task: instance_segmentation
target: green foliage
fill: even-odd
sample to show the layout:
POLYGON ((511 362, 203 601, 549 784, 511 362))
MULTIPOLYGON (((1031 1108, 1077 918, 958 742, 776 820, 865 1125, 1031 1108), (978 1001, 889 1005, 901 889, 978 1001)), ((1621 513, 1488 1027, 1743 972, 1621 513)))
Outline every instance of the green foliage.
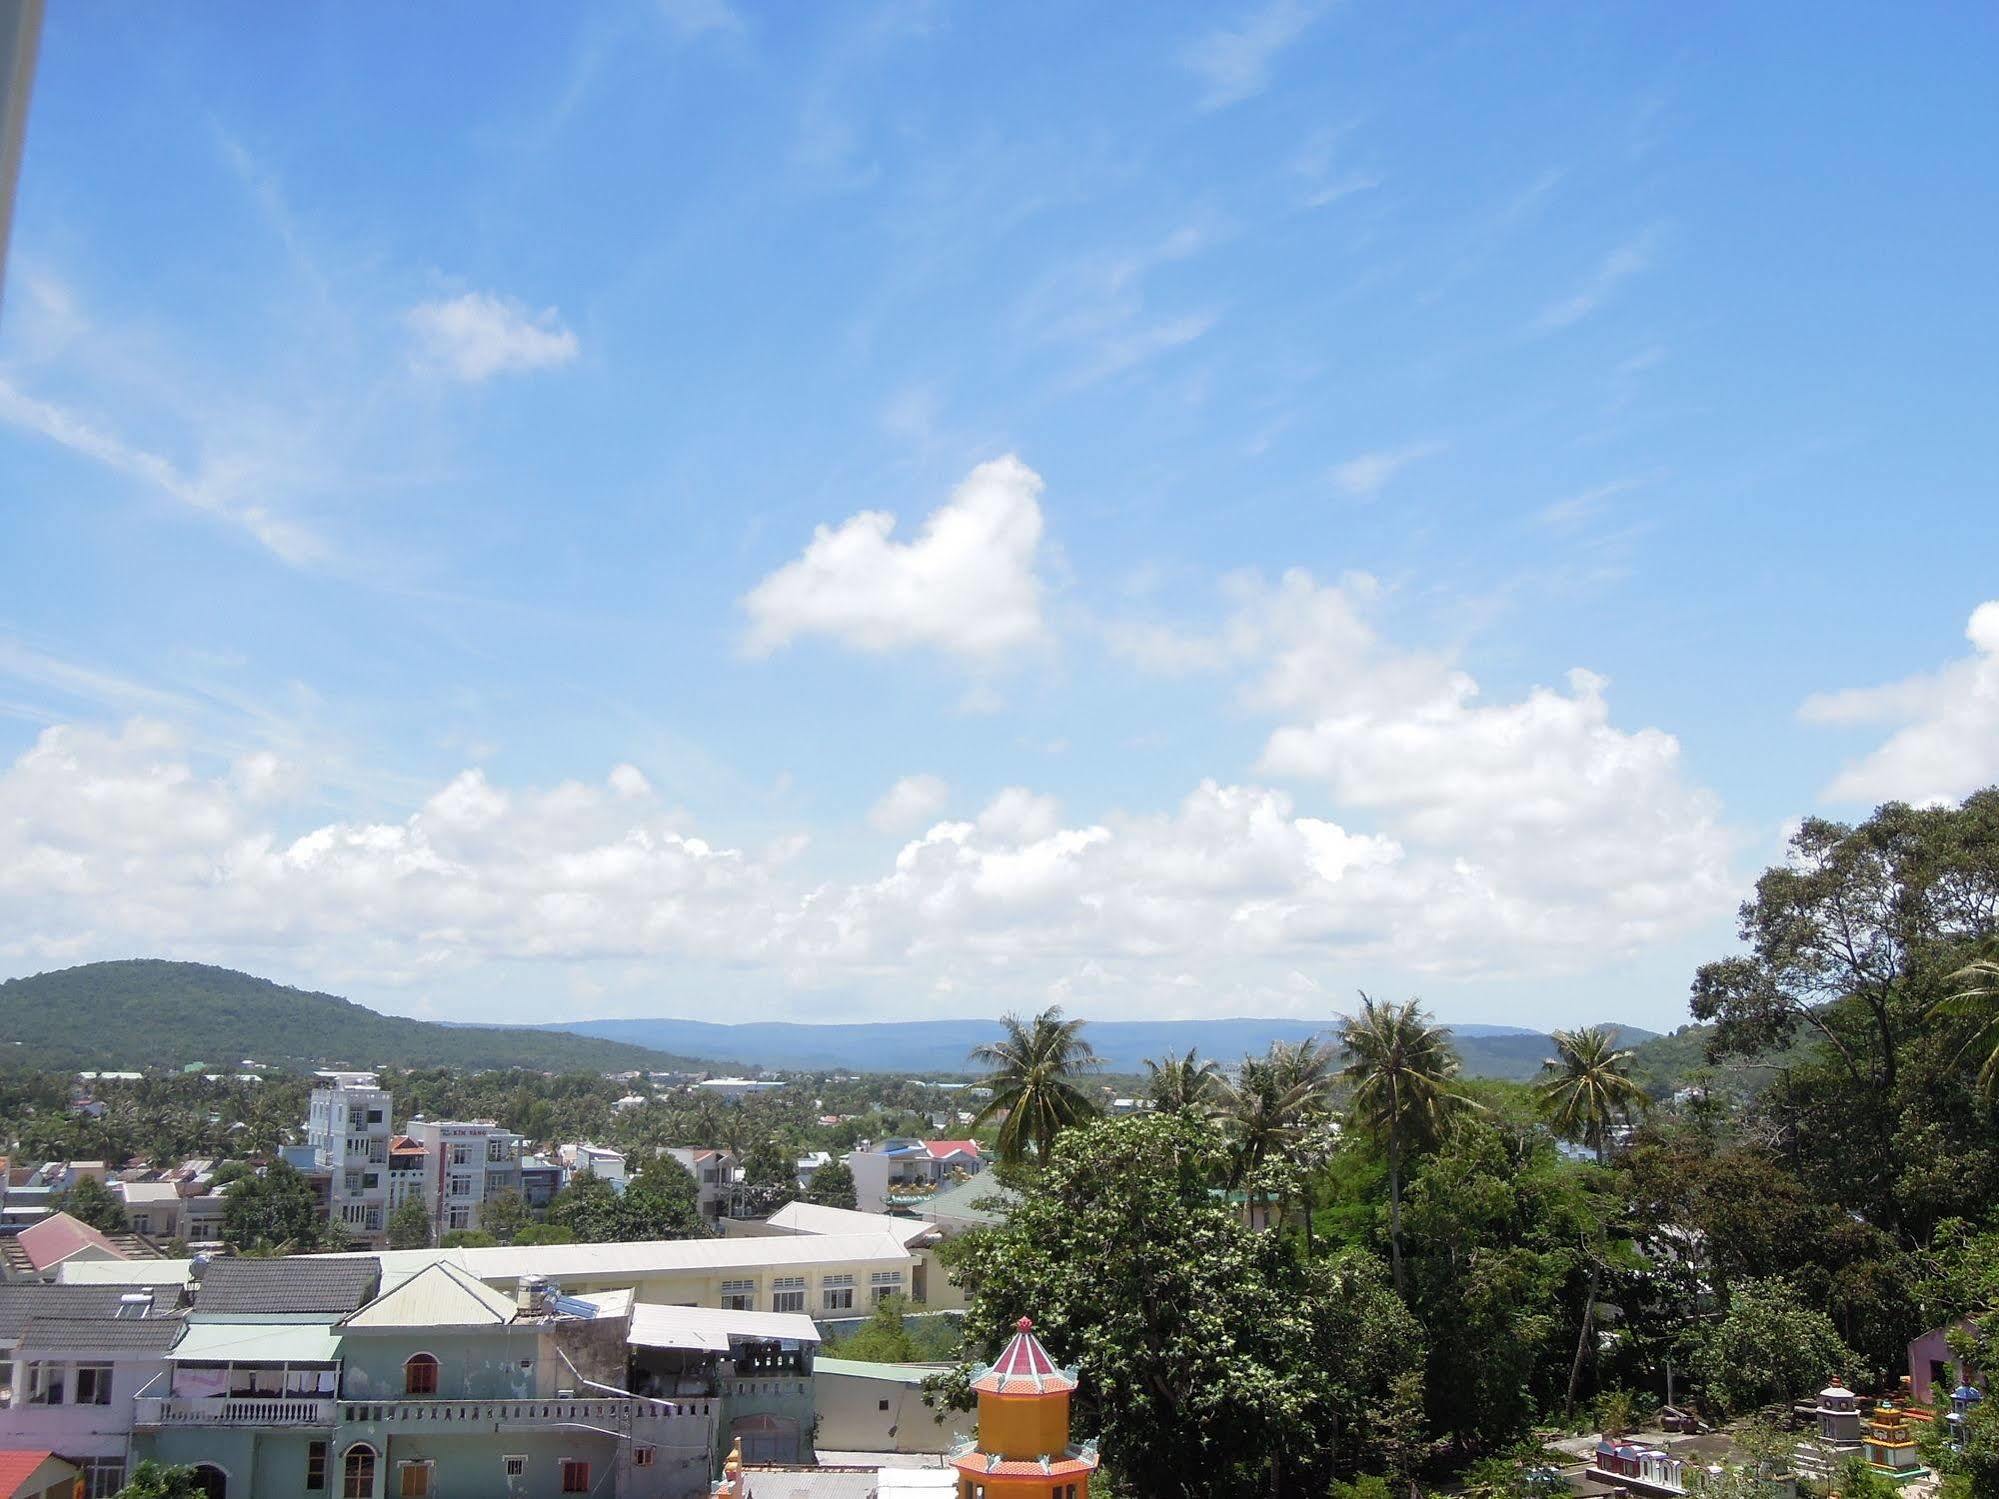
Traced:
POLYGON ((57 1199, 56 1207, 101 1232, 107 1233, 124 1232, 129 1227, 122 1200, 108 1186, 95 1178, 86 1176, 79 1179, 73 1187, 57 1199))
POLYGON ((1278 1236, 1250 1231, 1208 1188, 1219 1161, 1215 1135, 1187 1118, 1155 1116, 1108 1120, 1062 1133, 1045 1171, 1028 1186, 1005 1227, 968 1234, 954 1245, 953 1264, 974 1297, 966 1322, 969 1345, 995 1353, 1021 1315, 1032 1316, 1053 1357, 1079 1365, 1078 1433, 1095 1432, 1121 1491, 1162 1499, 1268 1488, 1274 1480, 1319 1491, 1335 1476, 1397 1470, 1420 1427, 1411 1380, 1421 1356, 1421 1334, 1366 1255, 1304 1261, 1278 1236))
POLYGON ((819 1205, 853 1210, 857 1208, 856 1186, 852 1172, 844 1161, 835 1160, 819 1167, 814 1171, 809 1184, 800 1195, 800 1200, 819 1205))
POLYGON ((481 1227, 501 1243, 511 1243, 531 1220, 531 1214, 520 1192, 510 1189, 499 1192, 482 1204, 480 1212, 481 1227))
POLYGON ((440 1239, 439 1247, 448 1249, 461 1248, 487 1248, 496 1246, 501 1242, 494 1234, 482 1229, 461 1229, 446 1232, 440 1239))
POLYGON ((973 1121, 975 1129, 1001 1119, 997 1140, 998 1155, 1004 1162, 1019 1163, 1031 1154, 1037 1162, 1046 1162, 1060 1132, 1094 1116, 1098 1109, 1079 1083, 1080 1075, 1099 1067, 1093 1048, 1081 1036, 1082 1020, 1063 1020, 1060 1007, 1051 1007, 1027 1022, 1012 1014, 1002 1017, 1003 1039, 974 1048, 969 1059, 991 1069, 985 1080, 993 1096, 973 1121))
POLYGON ((603 1071, 699 1065, 640 1047, 556 1031, 442 1025, 380 1014, 335 996, 287 988, 240 972, 207 965, 157 960, 132 960, 89 964, 0 983, 0 1032, 23 1043, 50 1066, 150 1068, 199 1060, 227 1073, 247 1056, 267 1065, 341 1064, 374 1068, 390 1057, 409 1064, 467 1068, 571 1066, 603 1071))
POLYGON ((1894 1499, 1899 1492, 1897 1486, 1880 1474, 1862 1456, 1854 1455, 1846 1458, 1838 1467, 1835 1482, 1837 1490, 1842 1499, 1894 1499))
MULTIPOLYGON (((621 1195, 606 1180, 589 1173, 578 1176, 552 1199, 546 1215, 548 1225, 573 1235, 573 1242, 586 1243, 706 1237, 708 1230, 698 1212, 698 1188, 691 1174, 669 1158, 651 1164, 631 1180, 621 1195)), ((516 1236, 516 1242, 527 1242, 523 1233, 516 1236)))
POLYGON ((418 1198, 410 1198, 397 1207, 389 1216, 386 1226, 389 1248, 403 1250, 431 1247, 432 1224, 423 1202, 418 1198))
POLYGON ((197 1481, 192 1467, 163 1464, 155 1460, 147 1459, 138 1463, 129 1475, 125 1484, 116 1494, 115 1499, 202 1499, 204 1492, 197 1481))
POLYGON ((1398 1499, 1387 1479, 1379 1475, 1367 1474, 1348 1481, 1335 1478, 1328 1487, 1328 1499, 1398 1499))
POLYGON ((1611 1032, 1601 1026, 1572 1031, 1558 1030, 1553 1033, 1558 1055, 1544 1064, 1546 1075, 1534 1091, 1544 1117, 1558 1137, 1582 1144, 1594 1152, 1601 1163, 1607 1163, 1612 1130, 1644 1110, 1649 1098, 1631 1076, 1633 1052, 1617 1048, 1611 1032))
POLYGON ((911 1302, 902 1296, 889 1296, 876 1303, 867 1321, 851 1335, 829 1341, 822 1350, 826 1356, 878 1363, 941 1363, 961 1357, 964 1337, 954 1317, 914 1314, 911 1302))
POLYGON ((1692 1366, 1710 1401, 1724 1412, 1735 1413, 1809 1393, 1833 1377, 1855 1378, 1860 1358, 1843 1342, 1826 1314, 1806 1304, 1789 1282, 1745 1280, 1734 1289, 1726 1316, 1701 1333, 1692 1350, 1692 1366))
POLYGON ((517 1233, 513 1242, 521 1246, 575 1243, 577 1239, 573 1231, 567 1228, 547 1223, 531 1223, 517 1233))
POLYGON ((257 1247, 274 1248, 288 1244, 310 1248, 318 1246, 323 1230, 321 1211, 312 1189, 301 1173, 281 1159, 272 1163, 261 1176, 247 1175, 234 1182, 226 1196, 223 1218, 223 1238, 238 1249, 257 1247))

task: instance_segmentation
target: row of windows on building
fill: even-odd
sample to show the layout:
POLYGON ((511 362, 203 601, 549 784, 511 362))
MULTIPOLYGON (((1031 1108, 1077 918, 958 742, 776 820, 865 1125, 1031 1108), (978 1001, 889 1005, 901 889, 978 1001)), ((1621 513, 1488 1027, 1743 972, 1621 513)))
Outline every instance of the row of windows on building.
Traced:
MULTIPOLYGON (((374 1447, 362 1441, 347 1448, 341 1459, 341 1499, 372 1499, 380 1457, 374 1447)), ((435 1466, 430 1460, 409 1460, 396 1463, 396 1494, 402 1499, 428 1499, 435 1491, 435 1466)), ((592 1464, 585 1458, 557 1458, 560 1493, 586 1494, 591 1492, 592 1464)), ((305 1489, 309 1492, 326 1492, 330 1443, 322 1440, 308 1443, 305 1489)), ((526 1455, 512 1454, 500 1458, 502 1476, 509 1479, 527 1477, 530 1463, 526 1455)), ((641 1444, 633 1448, 633 1465, 646 1468, 655 1462, 655 1448, 641 1444)))
MULTIPOLYGON (((808 1309, 808 1281, 804 1276, 776 1277, 771 1282, 771 1311, 783 1313, 806 1313, 808 1309)), ((827 1312, 850 1310, 855 1307, 856 1277, 850 1274, 833 1274, 822 1277, 820 1309, 827 1312)), ((720 1287, 721 1308, 725 1310, 757 1311, 758 1283, 754 1280, 724 1280, 720 1287)), ((869 1288, 872 1302, 877 1303, 904 1290, 904 1271, 898 1270, 871 1272, 869 1288)))

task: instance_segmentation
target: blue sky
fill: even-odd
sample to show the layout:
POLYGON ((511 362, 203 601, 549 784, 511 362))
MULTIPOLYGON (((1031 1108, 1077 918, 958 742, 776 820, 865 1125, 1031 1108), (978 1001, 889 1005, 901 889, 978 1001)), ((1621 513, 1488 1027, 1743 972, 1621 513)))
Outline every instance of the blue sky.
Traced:
POLYGON ((1994 345, 1998 14, 1977 5, 1858 10, 1272 3, 1208 7, 737 6, 136 8, 76 2, 47 20, 0 338, 0 973, 141 953, 200 958, 447 1019, 672 1013, 718 1018, 904 1018, 1062 1004, 1083 1015, 1329 1014, 1369 991, 1418 994, 1461 1021, 1677 1023, 1694 963, 1729 950, 1732 908, 1797 816, 1964 793, 1999 778, 1999 646, 1994 345))

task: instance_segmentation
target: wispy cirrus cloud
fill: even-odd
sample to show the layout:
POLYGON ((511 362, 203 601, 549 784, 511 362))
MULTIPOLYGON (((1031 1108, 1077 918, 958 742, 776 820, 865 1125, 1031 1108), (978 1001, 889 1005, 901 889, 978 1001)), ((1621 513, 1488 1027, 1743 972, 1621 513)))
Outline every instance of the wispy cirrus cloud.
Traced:
POLYGON ((1328 7, 1313 0, 1268 0, 1233 24, 1215 28, 1190 43, 1181 53, 1181 63, 1204 84, 1199 106, 1206 111, 1226 108, 1262 93, 1269 85, 1272 66, 1278 55, 1297 42, 1328 7))
POLYGON ((1653 261, 1656 233, 1649 230, 1620 244, 1607 253, 1581 285, 1571 294, 1547 305, 1534 319, 1533 330, 1539 332, 1552 332, 1571 326, 1589 317, 1601 308, 1624 282, 1648 269, 1653 261))
POLYGON ((1353 498, 1367 500, 1375 498, 1406 468, 1443 450, 1443 442, 1431 440, 1398 448, 1365 452, 1338 464, 1331 471, 1331 478, 1340 489, 1353 498))

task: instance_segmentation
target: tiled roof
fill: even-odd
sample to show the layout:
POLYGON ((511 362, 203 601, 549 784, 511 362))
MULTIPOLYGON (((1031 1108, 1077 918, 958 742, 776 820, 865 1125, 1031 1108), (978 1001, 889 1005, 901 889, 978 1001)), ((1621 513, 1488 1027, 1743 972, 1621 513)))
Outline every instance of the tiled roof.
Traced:
POLYGON ((375 1294, 380 1278, 379 1266, 374 1260, 300 1256, 274 1259, 223 1258, 213 1260, 204 1268, 194 1302, 199 1315, 310 1314, 343 1315, 365 1304, 375 1294))
POLYGON ((1033 1333, 1031 1320, 1024 1317, 1016 1324, 1017 1332, 991 1366, 981 1372, 971 1385, 975 1391, 1016 1395, 1061 1393, 1076 1389, 1076 1381, 1057 1367, 1033 1333))
POLYGON ((13 1344, 29 1321, 39 1317, 82 1318, 114 1318, 124 1295, 136 1290, 155 1290, 158 1301, 172 1303, 173 1295, 152 1287, 110 1284, 72 1285, 31 1281, 0 1283, 0 1344, 13 1344))
POLYGON ((935 1158, 943 1158, 955 1154, 967 1154, 977 1158, 981 1154, 977 1141, 967 1140, 933 1140, 926 1143, 930 1154, 935 1158))
POLYGON ((162 1351, 171 1346, 186 1325, 178 1316, 131 1318, 36 1317, 31 1318, 22 1332, 17 1347, 35 1351, 78 1350, 109 1350, 162 1351))
POLYGON ((45 1463, 56 1455, 48 1450, 10 1450, 0 1450, 0 1495, 10 1496, 45 1463))
POLYGON ((38 1272, 65 1259, 83 1249, 93 1247, 106 1251, 111 1257, 124 1258, 124 1253, 101 1232, 65 1212, 58 1212, 18 1234, 15 1242, 22 1251, 31 1267, 38 1272))

